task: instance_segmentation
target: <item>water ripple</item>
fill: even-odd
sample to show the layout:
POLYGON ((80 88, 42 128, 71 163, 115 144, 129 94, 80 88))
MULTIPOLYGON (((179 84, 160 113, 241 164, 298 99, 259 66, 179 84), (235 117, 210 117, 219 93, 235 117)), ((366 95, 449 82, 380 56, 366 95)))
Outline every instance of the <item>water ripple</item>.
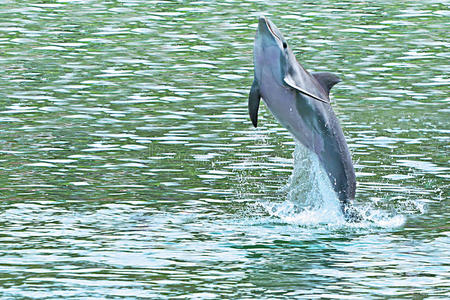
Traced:
POLYGON ((365 2, 319 0, 312 5, 290 1, 263 2, 186 2, 129 0, 118 2, 90 1, 27 3, 12 0, 2 6, 0 30, 0 131, 1 267, 0 294, 5 298, 218 298, 355 298, 355 294, 368 298, 445 298, 449 292, 448 180, 449 166, 448 70, 447 7, 441 1, 365 2), (259 14, 267 15, 281 28, 302 64, 309 70, 337 72, 343 81, 332 90, 333 106, 344 129, 359 179, 355 204, 365 217, 364 222, 349 224, 343 221, 331 199, 323 209, 299 207, 300 183, 289 185, 291 175, 302 169, 292 156, 296 144, 288 133, 262 104, 257 130, 248 121, 247 96, 253 73, 252 47, 259 14))

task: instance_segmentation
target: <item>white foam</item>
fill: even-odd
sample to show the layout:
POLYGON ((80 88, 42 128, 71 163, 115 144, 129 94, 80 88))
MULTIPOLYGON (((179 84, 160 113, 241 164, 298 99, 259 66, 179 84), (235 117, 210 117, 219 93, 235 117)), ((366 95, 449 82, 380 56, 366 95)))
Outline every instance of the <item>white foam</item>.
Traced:
POLYGON ((280 203, 260 203, 271 216, 277 217, 283 221, 291 224, 306 225, 313 225, 326 223, 341 224, 344 220, 340 207, 339 201, 323 168, 321 167, 317 156, 301 145, 297 143, 293 154, 294 162, 294 169, 289 179, 288 183, 283 189, 287 196, 285 201, 280 203))
POLYGON ((289 179, 288 183, 283 189, 286 194, 286 199, 282 202, 261 202, 259 203, 270 216, 288 224, 307 226, 325 225, 335 227, 347 226, 354 228, 364 228, 373 227, 392 228, 402 226, 407 219, 401 215, 393 215, 373 208, 370 204, 363 207, 353 207, 362 216, 362 220, 355 222, 346 222, 341 210, 340 202, 331 184, 316 155, 301 145, 297 143, 293 154, 294 160, 294 169, 289 179))

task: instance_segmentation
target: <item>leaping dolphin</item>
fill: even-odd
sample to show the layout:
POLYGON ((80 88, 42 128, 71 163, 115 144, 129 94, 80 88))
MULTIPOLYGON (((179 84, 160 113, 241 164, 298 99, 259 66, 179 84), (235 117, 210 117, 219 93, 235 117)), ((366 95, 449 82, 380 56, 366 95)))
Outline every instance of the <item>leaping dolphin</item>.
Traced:
POLYGON ((326 172, 335 191, 340 201, 345 215, 347 205, 355 198, 356 182, 355 173, 350 153, 341 127, 330 103, 329 90, 341 80, 335 75, 327 72, 310 73, 298 62, 279 29, 268 19, 260 16, 254 46, 254 79, 249 96, 248 105, 250 118, 254 126, 257 127, 257 115, 261 98, 278 121, 304 146, 317 155, 320 163, 326 172))

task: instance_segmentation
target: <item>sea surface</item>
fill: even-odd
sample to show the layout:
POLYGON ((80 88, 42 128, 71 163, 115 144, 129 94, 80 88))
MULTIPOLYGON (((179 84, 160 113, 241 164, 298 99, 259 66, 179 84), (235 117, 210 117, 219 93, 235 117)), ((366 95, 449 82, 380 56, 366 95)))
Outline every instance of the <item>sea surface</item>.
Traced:
POLYGON ((306 299, 323 298, 346 299, 450 299, 450 113, 449 82, 450 66, 450 2, 445 0, 367 1, 153 1, 133 0, 111 1, 0 1, 0 299, 246 299, 306 299), (262 104, 257 130, 252 126, 247 113, 247 97, 253 78, 253 42, 259 15, 268 16, 283 33, 300 62, 310 71, 328 71, 338 74, 343 81, 332 89, 332 104, 345 133, 357 174, 356 209, 364 216, 360 222, 345 222, 316 158, 300 147, 262 104))

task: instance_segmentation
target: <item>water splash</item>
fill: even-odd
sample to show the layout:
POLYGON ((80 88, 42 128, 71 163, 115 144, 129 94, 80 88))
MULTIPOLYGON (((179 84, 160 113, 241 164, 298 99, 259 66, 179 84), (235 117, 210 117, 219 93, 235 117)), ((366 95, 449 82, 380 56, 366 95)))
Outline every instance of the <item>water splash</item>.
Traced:
POLYGON ((405 221, 405 216, 384 212, 374 208, 370 205, 352 207, 356 214, 361 216, 360 220, 351 222, 347 221, 342 213, 339 200, 330 182, 328 177, 320 164, 317 156, 301 145, 297 143, 293 154, 294 160, 294 168, 287 184, 283 189, 286 194, 286 199, 282 202, 261 202, 259 203, 271 217, 277 218, 286 223, 305 226, 314 226, 325 224, 328 226, 346 226, 360 228, 374 227, 391 228, 402 226, 405 221))

